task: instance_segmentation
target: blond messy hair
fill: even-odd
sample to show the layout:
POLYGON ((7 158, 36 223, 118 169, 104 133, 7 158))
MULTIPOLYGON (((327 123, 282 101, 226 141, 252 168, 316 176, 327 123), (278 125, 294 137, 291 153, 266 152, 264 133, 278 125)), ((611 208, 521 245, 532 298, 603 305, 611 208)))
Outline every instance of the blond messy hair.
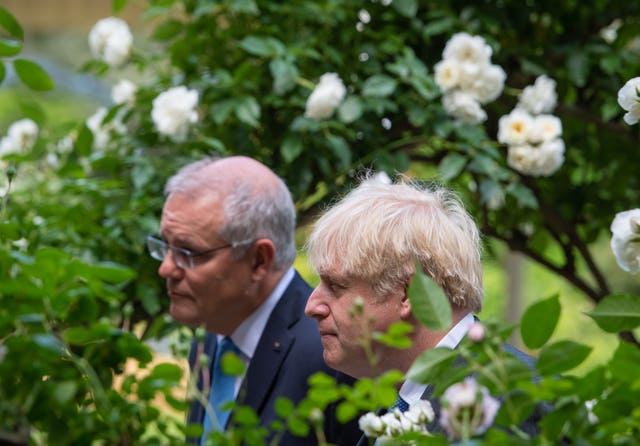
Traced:
POLYGON ((477 226, 456 195, 447 189, 424 185, 408 180, 393 185, 369 177, 327 211, 315 224, 307 244, 309 264, 321 275, 328 272, 367 281, 379 295, 385 295, 409 282, 415 271, 415 261, 419 261, 423 271, 442 288, 453 305, 478 312, 482 309, 483 295, 480 238, 477 226))

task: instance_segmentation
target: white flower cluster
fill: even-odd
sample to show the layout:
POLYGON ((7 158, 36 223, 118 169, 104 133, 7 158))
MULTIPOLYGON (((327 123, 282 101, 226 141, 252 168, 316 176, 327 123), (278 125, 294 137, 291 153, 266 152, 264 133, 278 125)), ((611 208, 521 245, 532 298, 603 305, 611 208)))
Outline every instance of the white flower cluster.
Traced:
POLYGON ((441 60, 434 66, 435 76, 435 82, 443 93, 442 102, 447 113, 455 118, 464 122, 475 124, 485 121, 487 117, 485 112, 481 105, 495 100, 503 91, 506 74, 500 66, 491 63, 492 50, 482 37, 462 32, 452 36, 445 46, 441 60))
POLYGON ((452 385, 445 392, 442 398, 442 406, 440 423, 445 430, 452 439, 461 439, 464 432, 468 432, 474 435, 481 435, 491 426, 500 406, 499 401, 491 396, 486 388, 479 385, 473 377, 468 377, 463 382, 452 385))
POLYGON ((93 55, 97 58, 105 62, 112 67, 118 67, 126 63, 129 57, 133 40, 132 34, 126 22, 120 18, 114 17, 108 17, 98 21, 91 30, 88 37, 90 49, 93 55))
POLYGON ((359 426, 368 438, 378 438, 376 444, 381 446, 386 443, 393 442, 393 438, 412 432, 416 432, 428 434, 427 425, 434 420, 435 416, 432 406, 428 401, 421 400, 411 405, 407 411, 402 412, 398 409, 394 409, 380 416, 370 412, 360 417, 359 422, 359 426))
POLYGON ((104 120, 108 113, 108 109, 104 107, 99 107, 93 115, 88 118, 85 122, 86 125, 93 134, 93 144, 92 146, 94 150, 105 150, 111 140, 112 133, 122 134, 126 134, 126 128, 118 115, 105 124, 104 120))
POLYGON ((190 90, 184 86, 178 86, 161 93, 153 100, 152 107, 151 117, 156 129, 161 135, 165 135, 175 142, 182 142, 186 139, 190 125, 198 121, 198 114, 196 110, 199 101, 198 92, 195 90, 190 90))
POLYGON ((30 119, 22 119, 11 124, 8 129, 6 136, 0 140, 0 158, 10 154, 20 153, 20 152, 31 149, 37 140, 39 129, 36 123, 30 119))
POLYGON ((137 91, 137 85, 133 82, 127 79, 122 79, 116 84, 112 87, 111 94, 112 101, 116 104, 132 104, 135 100, 135 95, 137 91))
POLYGON ((325 73, 320 78, 319 82, 306 101, 305 113, 305 117, 315 120, 323 120, 331 117, 346 95, 346 89, 342 80, 336 73, 325 73))
POLYGON ((640 272, 640 208, 617 213, 610 227, 612 234, 611 242, 611 247, 618 265, 625 271, 634 274, 640 272))
POLYGON ((534 84, 525 88, 521 94, 517 105, 509 114, 501 117, 499 121, 498 141, 509 146, 508 151, 508 164, 514 169, 524 174, 534 176, 548 176, 556 172, 564 161, 565 144, 561 138, 562 132, 562 125, 560 119, 548 113, 556 106, 557 96, 555 89, 555 81, 544 75, 537 78, 534 84))
POLYGON ((636 77, 627 81, 623 87, 618 91, 618 103, 627 112, 623 118, 626 123, 630 125, 636 124, 640 119, 640 77, 636 77))

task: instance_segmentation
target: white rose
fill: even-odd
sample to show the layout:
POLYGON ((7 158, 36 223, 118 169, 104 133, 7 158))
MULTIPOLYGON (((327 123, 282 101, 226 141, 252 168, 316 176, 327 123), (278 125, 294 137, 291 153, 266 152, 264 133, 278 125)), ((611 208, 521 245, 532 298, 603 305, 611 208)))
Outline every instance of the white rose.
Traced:
POLYGON ((29 118, 16 121, 9 126, 6 137, 0 141, 0 157, 10 154, 20 152, 24 150, 28 150, 32 148, 37 140, 39 129, 36 123, 29 118))
POLYGON ((521 93, 519 97, 519 101, 517 107, 521 107, 535 115, 543 113, 548 113, 554 109, 557 103, 556 82, 545 75, 541 75, 535 80, 534 84, 526 87, 521 93))
POLYGON ((97 150, 103 150, 107 147, 110 137, 108 126, 103 126, 102 122, 106 116, 108 111, 105 107, 99 107, 93 115, 86 120, 86 124, 93 134, 93 148, 97 150))
POLYGON ((516 170, 524 174, 537 177, 542 176, 549 176, 557 171, 564 161, 564 153, 565 147, 562 139, 559 138, 546 142, 538 146, 525 145, 509 147, 507 161, 509 165, 516 170))
POLYGON ((559 118, 552 115, 544 114, 533 117, 533 122, 528 135, 528 140, 530 143, 537 144, 552 140, 561 136, 562 134, 562 124, 559 118))
POLYGON ((107 107, 99 107, 94 114, 87 119, 85 123, 91 131, 93 135, 93 144, 92 146, 94 150, 102 150, 106 149, 111 139, 111 133, 123 134, 126 133, 126 128, 118 116, 116 116, 108 122, 103 124, 103 122, 108 113, 107 107))
POLYGON ((346 95, 346 89, 340 77, 335 73, 326 73, 321 76, 318 84, 308 98, 306 103, 305 116, 310 119, 319 120, 326 119, 331 117, 346 95))
POLYGON ((469 93, 483 105, 494 100, 499 97, 503 90, 506 74, 500 66, 492 64, 481 66, 477 73, 464 77, 461 86, 465 91, 469 93))
POLYGON ((380 436, 385 430, 385 426, 379 416, 372 412, 369 412, 359 418, 358 423, 360 430, 362 430, 366 436, 371 438, 380 436))
POLYGON ((614 254, 617 264, 625 271, 634 274, 640 272, 640 208, 617 213, 610 227, 612 233, 611 244, 611 248, 614 254))
POLYGON ((453 35, 444 47, 442 59, 454 59, 460 62, 465 62, 480 66, 488 64, 492 54, 492 49, 481 36, 472 36, 464 31, 453 35))
POLYGON ((124 20, 114 17, 108 17, 98 21, 91 30, 89 34, 89 44, 92 54, 97 58, 102 60, 112 67, 117 67, 122 65, 128 60, 133 40, 133 37, 127 24, 124 20))
POLYGON ((486 113, 482 108, 478 102, 472 95, 460 90, 455 90, 445 94, 442 98, 442 101, 445 111, 451 116, 461 121, 472 124, 477 124, 486 120, 486 113))
POLYGON ((420 400, 412 404, 408 410, 403 413, 403 416, 410 420, 413 424, 418 425, 424 425, 430 422, 435 418, 435 414, 433 409, 429 401, 424 400, 420 400))
POLYGON ((514 146, 524 144, 528 141, 528 135, 530 134, 533 123, 533 117, 526 111, 522 109, 516 108, 507 115, 502 116, 499 120, 498 139, 499 142, 510 146, 514 146))
POLYGON ((198 102, 198 92, 195 90, 190 90, 183 86, 179 86, 171 88, 157 96, 153 101, 153 105, 151 116, 157 131, 161 134, 167 136, 175 142, 180 142, 185 141, 190 125, 198 121, 198 115, 196 109, 198 102))
POLYGON ((136 84, 131 81, 126 79, 122 79, 115 85, 113 87, 111 91, 111 98, 115 104, 133 103, 135 99, 135 94, 138 88, 136 84))
POLYGON ((444 59, 437 63, 434 67, 435 81, 443 93, 446 92, 458 86, 462 78, 462 67, 461 63, 454 59, 444 59))
POLYGON ((482 413, 482 417, 480 423, 476 426, 474 430, 474 434, 478 435, 482 434, 492 425, 496 415, 500 406, 500 402, 495 398, 490 395, 485 387, 481 387, 482 402, 481 407, 482 413))
POLYGON ((470 407, 474 405, 478 397, 479 390, 479 386, 474 378, 468 377, 463 382, 454 384, 448 388, 446 390, 443 396, 443 400, 445 403, 451 410, 456 411, 462 407, 470 407))
POLYGON ((636 77, 626 82, 624 86, 618 91, 618 103, 627 112, 624 116, 624 121, 630 125, 636 124, 640 119, 640 77, 636 77))

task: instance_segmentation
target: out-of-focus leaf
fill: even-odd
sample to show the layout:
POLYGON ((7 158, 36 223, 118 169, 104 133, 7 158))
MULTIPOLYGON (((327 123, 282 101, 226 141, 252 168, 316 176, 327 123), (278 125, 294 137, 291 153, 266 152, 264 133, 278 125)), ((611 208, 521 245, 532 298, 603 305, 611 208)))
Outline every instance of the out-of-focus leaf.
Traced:
POLYGON ((31 61, 24 59, 15 59, 13 62, 14 68, 21 81, 34 90, 39 91, 46 91, 55 88, 54 82, 48 74, 37 64, 31 61))
POLYGON ((0 27, 4 28, 11 36, 22 41, 24 39, 24 35, 23 28, 15 18, 9 11, 0 5, 0 27))

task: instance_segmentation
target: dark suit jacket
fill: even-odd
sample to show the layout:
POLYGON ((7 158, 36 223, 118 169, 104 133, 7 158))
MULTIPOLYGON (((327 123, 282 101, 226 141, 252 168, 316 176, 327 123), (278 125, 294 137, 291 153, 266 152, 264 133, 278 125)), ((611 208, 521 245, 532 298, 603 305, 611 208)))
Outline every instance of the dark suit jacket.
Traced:
MULTIPOLYGON (((440 416, 440 410, 441 406, 438 398, 433 397, 434 386, 428 384, 421 398, 423 400, 428 400, 431 404, 435 414, 434 420, 427 428, 430 433, 441 433, 442 429, 439 424, 440 416)), ((537 424, 546 411, 548 410, 545 405, 541 404, 535 408, 534 413, 518 427, 530 435, 535 435, 538 430, 537 424)), ((530 369, 534 371, 536 359, 528 355, 509 344, 505 344, 503 348, 507 352, 526 365, 530 369)), ((369 442, 368 438, 363 434, 355 446, 368 446, 369 442)), ((460 360, 453 363, 458 365, 465 364, 461 357, 460 360)), ((386 410, 382 410, 380 414, 386 412, 386 410)))
MULTIPOLYGON (((237 404, 253 408, 259 417, 261 426, 269 427, 272 422, 279 419, 275 411, 275 402, 278 397, 285 397, 296 403, 306 396, 308 388, 307 379, 316 372, 321 371, 336 376, 336 372, 325 365, 323 358, 323 350, 316 322, 304 315, 305 304, 312 289, 297 272, 276 306, 272 311, 248 368, 240 390, 237 404)), ((329 431, 325 433, 329 441, 338 444, 355 444, 361 433, 357 427, 357 422, 343 426, 326 417, 329 431)), ((315 445, 317 441, 314 434, 304 438, 295 436, 287 432, 281 438, 278 444, 282 446, 315 445)), ((205 408, 196 400, 191 403, 187 419, 188 423, 203 423, 205 408)), ((208 333, 205 338, 204 352, 213 359, 217 345, 217 336, 208 333)), ((193 366, 198 355, 197 348, 197 340, 194 340, 189 356, 189 365, 193 366)), ((198 375, 198 388, 202 390, 202 374, 198 375)), ((353 381, 348 376, 340 379, 345 382, 353 381)), ((188 439, 195 444, 199 444, 200 439, 188 439)), ((326 412, 332 415, 333 407, 326 412)))

